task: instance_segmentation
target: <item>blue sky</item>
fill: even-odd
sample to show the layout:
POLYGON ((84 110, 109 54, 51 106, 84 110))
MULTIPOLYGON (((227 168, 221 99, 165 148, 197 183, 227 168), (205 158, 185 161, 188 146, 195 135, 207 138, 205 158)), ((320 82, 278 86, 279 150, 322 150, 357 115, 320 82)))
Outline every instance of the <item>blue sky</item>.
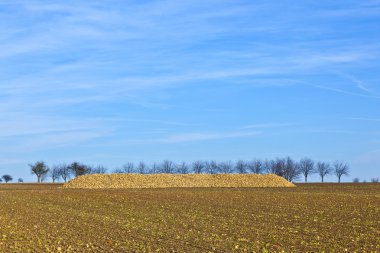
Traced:
MULTIPOLYGON (((42 159, 49 164, 76 161, 92 164, 103 164, 111 170, 127 162, 172 160, 177 161, 189 161, 200 159, 230 160, 290 156, 299 159, 306 156, 323 161, 346 160, 351 166, 351 176, 344 179, 350 181, 355 177, 368 180, 380 175, 380 1, 351 0, 326 1, 215 1, 130 1, 112 0, 108 1, 0 0, 0 174, 9 173, 15 178, 21 177, 28 181, 34 181, 27 164, 42 159)), ((332 175, 328 180, 336 181, 332 175)))

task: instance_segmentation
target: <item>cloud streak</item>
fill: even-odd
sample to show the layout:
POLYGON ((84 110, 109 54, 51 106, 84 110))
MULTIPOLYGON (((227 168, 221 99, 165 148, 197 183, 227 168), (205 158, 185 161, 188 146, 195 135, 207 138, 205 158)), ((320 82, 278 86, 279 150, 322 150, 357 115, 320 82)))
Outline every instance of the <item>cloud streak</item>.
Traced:
POLYGON ((266 123, 262 124, 259 124, 247 125, 240 128, 245 129, 260 129, 271 128, 275 128, 288 127, 295 126, 298 124, 292 123, 266 123))
POLYGON ((257 131, 253 132, 225 132, 221 133, 213 132, 202 132, 192 133, 176 134, 170 135, 163 139, 161 140, 165 143, 179 143, 188 142, 203 141, 214 140, 225 139, 238 138, 255 136, 261 134, 261 132, 257 131))
POLYGON ((364 121, 380 122, 380 118, 372 118, 356 117, 351 117, 347 119, 353 120, 364 121))

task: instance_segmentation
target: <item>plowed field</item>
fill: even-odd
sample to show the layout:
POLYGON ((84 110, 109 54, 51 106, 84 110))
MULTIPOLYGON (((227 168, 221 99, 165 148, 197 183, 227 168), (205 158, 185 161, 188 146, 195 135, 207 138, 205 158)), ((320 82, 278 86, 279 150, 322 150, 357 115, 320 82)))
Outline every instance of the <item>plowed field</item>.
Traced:
POLYGON ((8 184, 0 184, 0 252, 189 252, 345 252, 380 252, 380 184, 301 184, 292 188, 199 188, 96 190, 62 189, 62 185, 8 184))

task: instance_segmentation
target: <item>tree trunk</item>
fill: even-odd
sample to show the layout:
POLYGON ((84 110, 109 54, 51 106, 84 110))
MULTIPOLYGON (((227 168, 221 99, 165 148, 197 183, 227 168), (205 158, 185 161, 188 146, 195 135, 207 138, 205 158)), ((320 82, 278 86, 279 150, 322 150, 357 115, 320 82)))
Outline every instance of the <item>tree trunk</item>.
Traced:
POLYGON ((322 176, 321 175, 322 183, 324 182, 324 177, 322 176))
POLYGON ((338 177, 338 183, 342 182, 341 181, 341 177, 339 175, 338 177))
POLYGON ((305 176, 305 182, 307 182, 307 176, 305 176))

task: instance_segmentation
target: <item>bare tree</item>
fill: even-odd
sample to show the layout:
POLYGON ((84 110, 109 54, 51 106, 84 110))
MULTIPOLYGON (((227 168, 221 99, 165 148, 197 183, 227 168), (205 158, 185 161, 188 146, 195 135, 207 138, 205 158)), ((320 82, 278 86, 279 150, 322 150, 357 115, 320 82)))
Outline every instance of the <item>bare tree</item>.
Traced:
POLYGON ((122 170, 124 169, 119 168, 115 168, 112 172, 112 173, 117 174, 121 174, 126 173, 122 170))
POLYGON ((8 182, 13 180, 12 176, 11 176, 7 174, 5 175, 3 175, 2 178, 5 182, 5 183, 9 183, 8 182))
POLYGON ((177 173, 182 174, 188 174, 189 172, 189 166, 185 163, 187 162, 183 162, 179 164, 176 167, 177 173))
POLYGON ((275 160, 271 159, 272 160, 265 160, 264 164, 263 162, 264 170, 268 173, 273 174, 277 174, 276 171, 276 164, 275 160))
POLYGON ((143 174, 145 174, 147 171, 147 165, 142 161, 138 163, 137 169, 138 173, 143 174))
POLYGON ((129 163, 124 164, 122 168, 122 169, 124 172, 125 173, 133 173, 135 172, 134 165, 132 162, 127 162, 129 163))
POLYGON ((49 172, 49 175, 52 180, 53 183, 60 178, 60 169, 59 165, 56 165, 52 166, 52 167, 49 172))
POLYGON ((333 165, 335 174, 338 178, 338 182, 340 183, 341 181, 341 177, 344 175, 348 176, 349 174, 349 168, 348 164, 341 161, 335 161, 333 165))
POLYGON ((160 168, 161 168, 161 172, 164 173, 169 173, 169 174, 174 172, 175 166, 175 165, 172 161, 168 160, 164 160, 161 165, 160 168))
POLYGON ((158 167, 157 163, 153 163, 151 167, 150 172, 151 174, 155 174, 159 172, 159 165, 158 167))
POLYGON ((102 165, 99 165, 95 167, 90 167, 90 171, 87 173, 94 174, 103 174, 107 173, 107 168, 102 165))
POLYGON ((275 174, 282 177, 286 178, 285 173, 287 160, 282 158, 277 158, 274 160, 269 160, 267 165, 269 170, 269 173, 275 174))
POLYGON ((258 159, 255 159, 253 160, 247 164, 247 166, 249 170, 250 171, 255 174, 261 174, 264 170, 264 166, 262 161, 258 159))
POLYGON ((72 172, 69 166, 65 164, 61 164, 59 166, 58 164, 59 171, 59 173, 60 177, 65 181, 63 182, 67 182, 68 179, 70 179, 72 172))
POLYGON ((34 164, 29 164, 29 165, 31 169, 32 174, 34 174, 38 177, 37 178, 38 183, 42 182, 47 173, 48 173, 49 169, 46 164, 42 161, 39 161, 34 164))
POLYGON ((266 172, 271 174, 275 174, 279 176, 285 177, 285 173, 286 167, 287 159, 279 158, 274 159, 276 160, 270 159, 272 160, 266 160, 264 164, 265 170, 266 172))
POLYGON ((303 158, 299 163, 299 167, 300 171, 303 175, 305 180, 306 183, 309 175, 315 172, 314 167, 314 161, 309 158, 303 158))
POLYGON ((206 173, 212 174, 216 174, 218 171, 219 170, 218 165, 216 161, 212 161, 208 162, 205 162, 205 167, 206 173))
POLYGON ((244 174, 247 173, 247 163, 245 161, 241 160, 240 160, 236 162, 235 167, 236 172, 240 174, 244 174))
POLYGON ((121 169, 116 169, 115 168, 114 173, 133 173, 135 172, 134 165, 133 163, 129 162, 125 164, 124 164, 121 169))
POLYGON ((275 167, 275 161, 273 159, 267 160, 269 159, 265 159, 265 161, 263 163, 264 171, 267 173, 272 174, 276 174, 275 167))
POLYGON ((285 160, 285 165, 283 169, 282 176, 286 179, 291 182, 295 180, 299 177, 300 173, 299 166, 290 156, 283 160, 285 160))
POLYGON ((91 168, 83 164, 77 163, 79 162, 73 162, 73 163, 69 165, 70 170, 71 170, 75 177, 76 177, 87 174, 91 172, 91 168))
POLYGON ((199 174, 203 172, 205 165, 206 164, 202 161, 198 160, 198 161, 193 162, 192 167, 193 171, 195 174, 199 174))
POLYGON ((323 162, 318 162, 316 167, 317 171, 317 172, 321 178, 321 180, 322 184, 324 181, 325 176, 326 176, 331 173, 331 168, 329 163, 323 162))
POLYGON ((224 174, 228 174, 233 173, 233 170, 234 166, 232 162, 231 161, 227 161, 225 162, 221 162, 218 167, 219 167, 219 171, 224 174))

